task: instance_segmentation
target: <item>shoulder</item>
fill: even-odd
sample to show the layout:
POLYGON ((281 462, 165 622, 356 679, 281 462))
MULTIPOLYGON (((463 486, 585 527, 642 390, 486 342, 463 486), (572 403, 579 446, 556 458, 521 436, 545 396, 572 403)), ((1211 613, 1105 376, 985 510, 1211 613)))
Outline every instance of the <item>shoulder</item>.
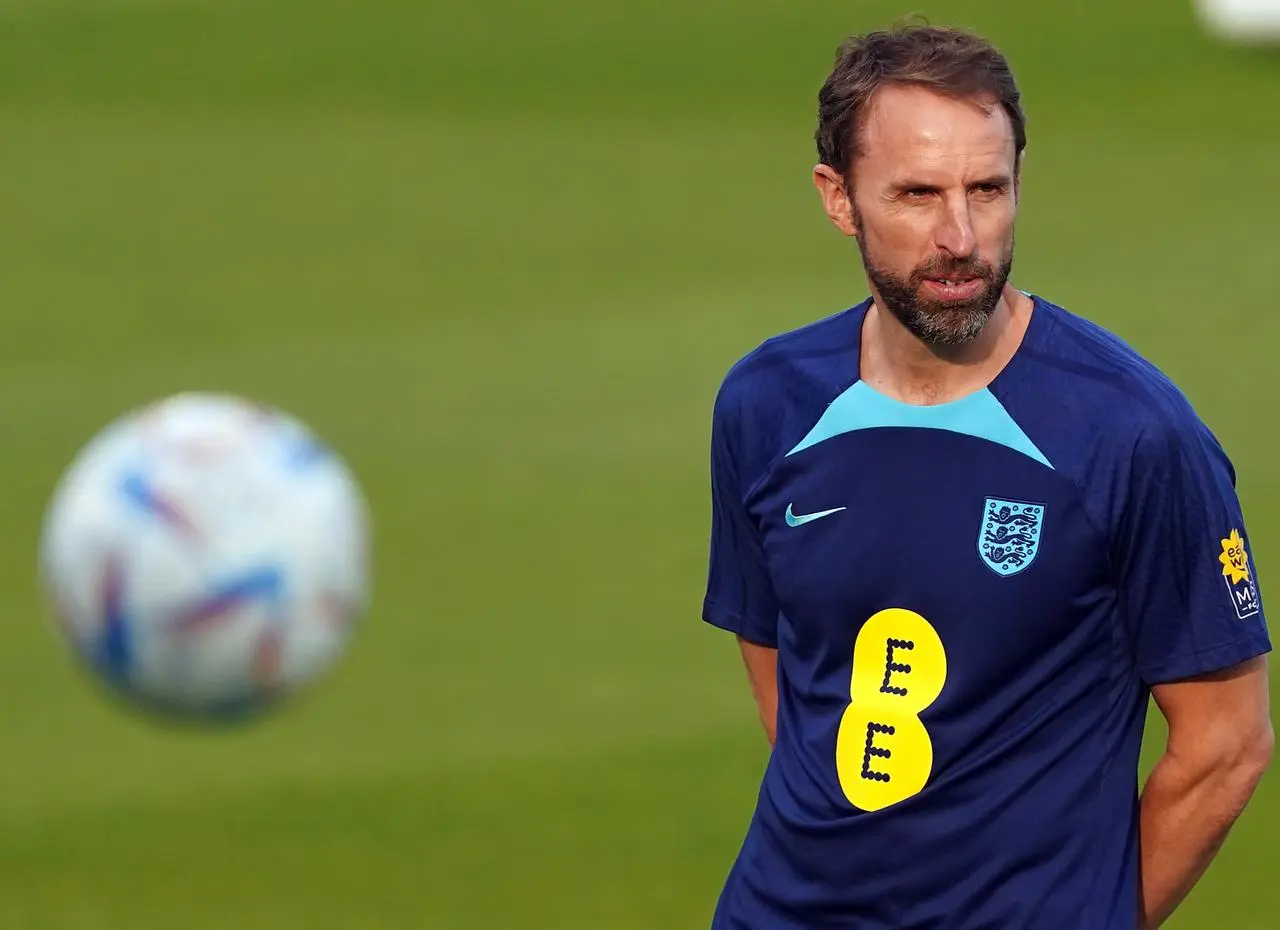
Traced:
POLYGON ((1037 297, 1037 311, 1047 314, 1039 337, 1029 349, 1028 357, 1039 366, 1039 377, 1054 399, 1071 398, 1112 431, 1135 438, 1141 435, 1156 437, 1199 432, 1204 426, 1187 396, 1165 372, 1125 341, 1101 325, 1037 297))
MULTIPOLYGON (((719 396, 740 397, 759 393, 795 374, 798 369, 811 368, 819 372, 834 360, 858 349, 861 322, 869 302, 865 301, 853 307, 766 339, 731 365, 720 386, 719 396)), ((856 370, 856 356, 851 363, 851 370, 856 370)))
POLYGON ((1037 297, 1037 311, 1047 314, 1035 343, 1028 350, 1028 357, 1036 367, 1036 393, 1045 399, 1044 407, 1077 444, 1107 450, 1138 467, 1175 467, 1179 461, 1206 456, 1226 460, 1219 443, 1185 394, 1166 373, 1127 342, 1099 324, 1037 297))
POLYGON ((856 378, 861 324, 869 300, 850 308, 764 340, 730 366, 716 392, 713 416, 713 441, 730 448, 749 485, 751 476, 760 474, 794 431, 807 429, 815 415, 856 378))

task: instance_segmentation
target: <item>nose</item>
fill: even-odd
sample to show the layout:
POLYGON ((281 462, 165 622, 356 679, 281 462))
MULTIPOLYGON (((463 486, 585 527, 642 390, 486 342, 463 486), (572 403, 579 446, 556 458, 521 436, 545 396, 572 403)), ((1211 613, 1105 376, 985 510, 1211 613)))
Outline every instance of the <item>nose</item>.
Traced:
POLYGON ((969 215, 968 204, 962 200, 960 203, 948 206, 935 232, 935 246, 957 258, 968 258, 976 249, 976 238, 969 215))

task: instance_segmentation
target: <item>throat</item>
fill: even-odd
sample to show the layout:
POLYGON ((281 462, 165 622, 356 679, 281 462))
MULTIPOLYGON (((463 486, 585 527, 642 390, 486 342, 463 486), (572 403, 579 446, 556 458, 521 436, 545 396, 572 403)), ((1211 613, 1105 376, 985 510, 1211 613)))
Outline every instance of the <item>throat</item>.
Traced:
POLYGON ((912 352, 878 354, 874 349, 864 353, 861 379, 879 392, 907 404, 927 406, 943 404, 959 399, 987 386, 998 373, 1001 366, 988 356, 942 356, 912 352))
POLYGON ((1005 293, 981 334, 971 342, 960 346, 929 346, 903 327, 890 313, 880 311, 874 303, 864 319, 860 352, 860 379, 880 393, 907 404, 929 406, 955 401, 988 386, 1009 363, 1021 345, 1033 307, 1032 301, 1019 292, 1005 293))
POLYGON ((922 379, 918 378, 908 379, 864 378, 868 384, 879 392, 904 403, 919 406, 934 406, 952 402, 981 389, 986 384, 975 381, 957 384, 951 383, 950 379, 939 379, 929 380, 927 376, 922 379))

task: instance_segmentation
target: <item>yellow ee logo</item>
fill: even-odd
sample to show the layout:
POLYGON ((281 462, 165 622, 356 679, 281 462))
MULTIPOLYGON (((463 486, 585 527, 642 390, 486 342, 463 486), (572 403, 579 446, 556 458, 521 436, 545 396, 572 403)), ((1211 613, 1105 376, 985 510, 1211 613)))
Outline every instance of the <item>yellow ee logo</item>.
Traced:
POLYGON ((921 792, 933 770, 933 743, 919 715, 939 697, 946 679, 947 663, 945 648, 936 630, 922 615, 906 609, 894 608, 875 613, 864 625, 855 642, 850 689, 851 700, 842 717, 837 736, 836 767, 841 788, 851 804, 864 811, 879 811, 921 792))
POLYGON ((1240 531, 1233 529, 1229 537, 1220 540, 1222 551, 1219 557, 1219 561, 1223 566, 1223 575, 1229 578, 1232 583, 1236 584, 1249 579, 1248 557, 1240 531))
POLYGON ((1222 550, 1218 558, 1222 566, 1222 574, 1230 598, 1238 618, 1244 620, 1257 615, 1260 611, 1260 602, 1257 587, 1251 576, 1248 553, 1242 535, 1238 529, 1233 529, 1229 536, 1220 540, 1222 550))

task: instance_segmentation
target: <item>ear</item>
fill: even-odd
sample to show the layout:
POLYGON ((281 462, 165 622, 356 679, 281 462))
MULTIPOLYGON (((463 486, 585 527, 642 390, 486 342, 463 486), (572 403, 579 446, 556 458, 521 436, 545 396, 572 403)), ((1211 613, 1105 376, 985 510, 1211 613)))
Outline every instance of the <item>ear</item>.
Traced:
POLYGON ((843 233, 848 236, 857 236, 859 231, 854 220, 850 196, 843 177, 832 167, 824 164, 817 164, 813 170, 813 180, 820 194, 824 210, 833 224, 843 233))

